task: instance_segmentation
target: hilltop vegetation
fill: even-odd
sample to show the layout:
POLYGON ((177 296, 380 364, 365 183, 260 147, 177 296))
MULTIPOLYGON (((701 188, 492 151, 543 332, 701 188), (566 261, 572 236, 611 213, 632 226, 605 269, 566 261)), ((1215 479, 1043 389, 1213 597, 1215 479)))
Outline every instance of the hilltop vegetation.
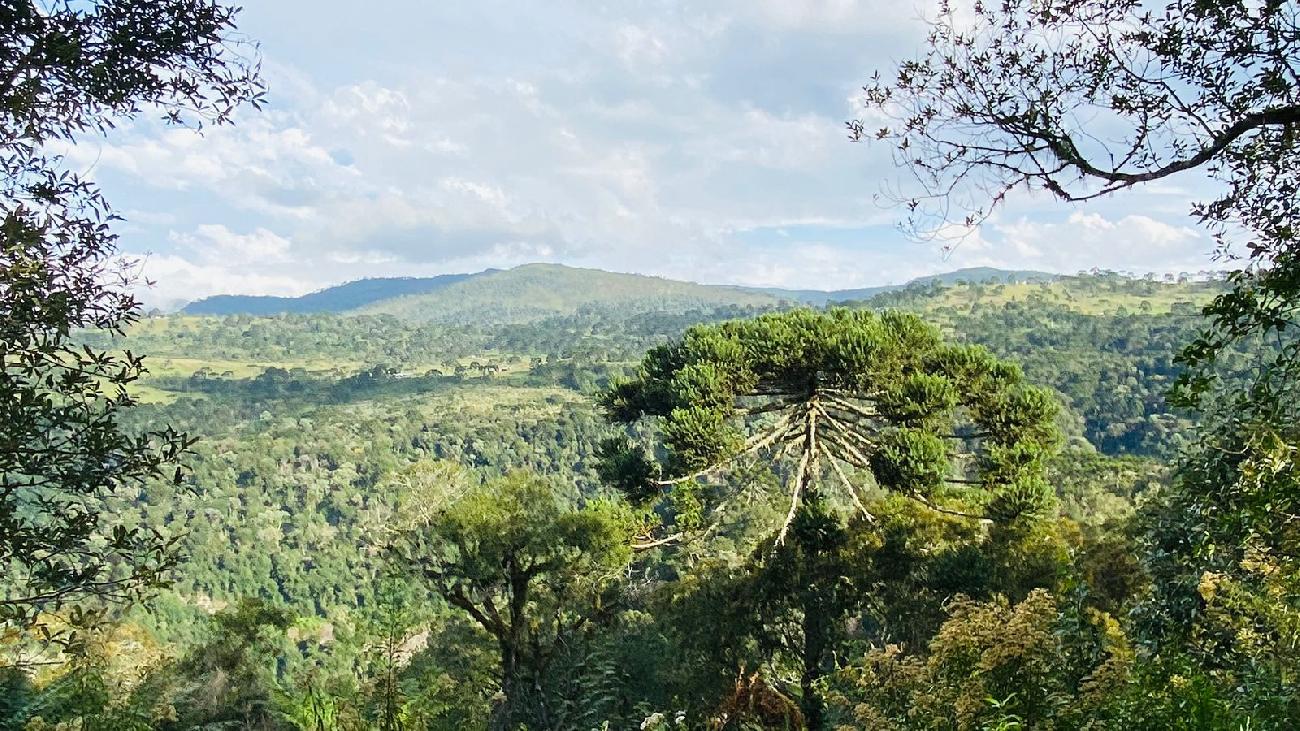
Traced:
POLYGON ((788 302, 820 306, 832 302, 861 300, 886 292, 922 284, 1034 282, 1050 281, 1056 276, 1038 272, 975 268, 919 278, 907 284, 834 291, 796 290, 693 284, 640 275, 622 274, 550 264, 529 264, 505 271, 492 269, 475 274, 461 274, 424 278, 363 279, 298 297, 283 297, 218 295, 187 304, 180 313, 193 315, 366 314, 391 314, 412 322, 470 322, 476 317, 486 317, 488 322, 521 322, 541 317, 577 313, 580 309, 622 306, 632 311, 671 311, 708 306, 767 306, 788 302))
POLYGON ((973 267, 940 274, 919 277, 903 284, 892 284, 863 288, 827 291, 811 290, 794 290, 775 288, 764 288, 760 290, 785 299, 813 306, 822 306, 833 303, 866 300, 888 292, 934 284, 938 285, 1008 283, 1028 283, 1049 282, 1057 279, 1058 275, 1032 270, 1006 270, 988 267, 973 267))
POLYGON ((575 314, 582 308, 622 306, 630 311, 674 311, 709 306, 757 306, 778 304, 782 297, 746 288, 696 284, 643 276, 573 268, 555 264, 531 264, 504 271, 493 269, 474 274, 462 274, 433 277, 359 280, 296 298, 260 297, 221 295, 194 302, 181 309, 183 314, 206 315, 350 314, 393 315, 410 322, 469 323, 484 321, 491 323, 524 322, 548 316, 575 314))
POLYGON ((485 273, 429 294, 408 296, 369 305, 358 310, 362 314, 388 314, 412 322, 467 323, 482 322, 511 323, 533 321, 547 316, 575 314, 584 307, 623 309, 630 312, 659 311, 669 312, 720 306, 770 306, 780 302, 776 297, 732 287, 701 285, 658 278, 572 268, 550 264, 532 264, 505 271, 485 273))
MULTIPOLYGON (((681 333, 690 325, 750 316, 777 309, 782 305, 658 310, 634 293, 610 292, 602 305, 587 305, 580 313, 544 317, 528 323, 495 322, 488 318, 473 324, 412 323, 392 316, 158 317, 145 320, 131 330, 130 346, 151 355, 151 376, 142 382, 152 400, 222 388, 221 383, 249 382, 271 367, 291 378, 342 379, 380 365, 402 376, 477 377, 490 370, 498 378, 542 371, 590 384, 586 371, 609 373, 629 368, 647 349, 681 333)), ((1021 363, 1033 381, 1051 386, 1070 403, 1074 432, 1113 453, 1172 454, 1190 422, 1165 403, 1164 394, 1179 371, 1173 360, 1178 348, 1198 331, 1198 309, 1222 288, 1218 282, 1169 283, 1130 279, 1115 274, 1065 278, 1049 283, 922 284, 886 293, 854 306, 903 308, 921 314, 958 338, 989 347, 993 352, 1021 363)))

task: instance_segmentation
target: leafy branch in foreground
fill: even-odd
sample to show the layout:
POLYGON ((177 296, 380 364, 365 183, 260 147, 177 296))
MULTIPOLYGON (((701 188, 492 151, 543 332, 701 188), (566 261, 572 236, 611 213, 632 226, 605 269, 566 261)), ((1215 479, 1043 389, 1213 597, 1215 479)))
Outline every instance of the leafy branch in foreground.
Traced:
MULTIPOLYGON (((136 434, 121 426, 121 415, 136 402, 127 389, 145 370, 140 356, 79 345, 71 339, 79 329, 119 334, 139 317, 139 304, 129 290, 134 271, 119 258, 113 212, 94 184, 69 172, 51 146, 106 132, 118 120, 136 117, 145 109, 159 112, 167 123, 198 126, 228 122, 237 107, 262 101, 257 63, 233 29, 237 9, 212 0, 41 2, 19 0, 0 7, 0 257, 0 628, 41 629, 47 640, 55 624, 41 624, 41 617, 69 605, 124 601, 159 581, 176 559, 176 545, 152 526, 130 528, 109 516, 111 499, 133 497, 156 480, 183 481, 180 463, 194 441, 170 429, 136 434)), ((78 611, 74 619, 89 620, 96 613, 78 611)))
POLYGON ((903 196, 918 231, 936 232, 949 223, 978 225, 1016 188, 1045 190, 1068 201, 1085 200, 1195 169, 1219 178, 1230 185, 1224 199, 1198 210, 1210 222, 1243 211, 1250 190, 1273 188, 1277 179, 1258 180, 1259 163, 1295 159, 1294 127, 1300 120, 1294 49, 1298 29, 1295 3, 1212 3, 1172 0, 1163 13, 1138 0, 1011 0, 995 3, 941 1, 930 28, 926 51, 885 76, 876 75, 864 88, 865 114, 848 125, 854 137, 883 140, 893 148, 897 164, 911 173, 920 190, 903 196))

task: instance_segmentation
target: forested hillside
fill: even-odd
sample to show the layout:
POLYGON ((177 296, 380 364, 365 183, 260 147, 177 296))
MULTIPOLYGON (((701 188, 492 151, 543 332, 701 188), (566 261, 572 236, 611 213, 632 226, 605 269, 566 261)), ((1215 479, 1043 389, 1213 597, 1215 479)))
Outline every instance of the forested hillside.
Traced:
POLYGON ((1034 271, 1006 271, 984 267, 919 278, 908 283, 838 291, 798 290, 693 284, 640 275, 614 273, 549 264, 531 264, 504 271, 492 269, 474 274, 460 274, 423 278, 361 279, 299 297, 217 295, 190 303, 180 310, 182 314, 200 315, 357 314, 392 314, 408 321, 471 322, 481 316, 490 321, 525 321, 539 317, 574 313, 583 308, 621 306, 632 311, 667 311, 703 305, 757 306, 788 302, 820 306, 833 302, 859 300, 911 286, 934 283, 1040 282, 1053 280, 1056 276, 1034 271))
POLYGON ((775 288, 764 288, 760 290, 785 299, 813 306, 823 306, 830 303, 862 300, 871 298, 884 293, 917 286, 934 284, 949 285, 961 283, 986 284, 993 283, 1035 283, 1055 280, 1058 276, 1049 273, 1029 270, 1018 271, 1004 270, 988 267, 975 267, 934 275, 919 277, 903 284, 892 284, 856 289, 826 291, 812 290, 794 290, 775 288))
MULTIPOLYGON (((679 337, 690 326, 780 311, 777 306, 656 311, 634 292, 567 314, 514 323, 512 313, 479 325, 412 323, 390 316, 302 315, 150 318, 135 326, 123 340, 94 338, 99 346, 118 345, 149 353, 150 372, 135 388, 151 403, 133 410, 132 424, 168 423, 200 437, 187 490, 149 489, 114 508, 125 525, 165 526, 187 556, 167 591, 126 615, 111 633, 148 646, 131 672, 159 672, 150 658, 184 657, 211 641, 212 619, 237 608, 282 616, 287 628, 256 651, 277 657, 276 672, 244 690, 306 704, 327 688, 350 713, 364 713, 376 690, 357 668, 375 667, 376 622, 402 606, 402 704, 438 727, 487 714, 491 653, 457 611, 409 582, 388 583, 391 533, 408 512, 413 473, 433 464, 460 465, 489 482, 522 470, 570 486, 589 498, 609 492, 600 472, 600 447, 611 431, 595 399, 612 381, 633 375, 642 352, 679 337)), ((1221 288, 1215 283, 1166 284, 1100 274, 1045 283, 921 285, 851 305, 855 308, 912 310, 935 322, 955 341, 975 343, 1022 365, 1028 382, 1049 387, 1062 408, 1055 420, 1066 436, 1065 448, 1048 466, 1063 521, 1076 527, 1049 540, 1109 552, 1116 537, 1100 530, 1130 516, 1187 437, 1191 421, 1163 398, 1178 369, 1173 356, 1197 328, 1196 309, 1221 288)), ((671 667, 645 666, 645 677, 616 659, 623 652, 650 652, 655 643, 674 642, 638 619, 603 642, 594 662, 613 663, 598 687, 591 678, 555 693, 591 713, 613 713, 615 698, 628 724, 665 707, 704 713, 721 700, 704 678, 675 678, 671 667), (604 702, 586 696, 611 693, 604 702)), ((781 506, 759 500, 726 520, 710 544, 647 555, 642 613, 712 572, 739 570, 766 535, 762 526, 781 506)), ((1109 586, 1106 601, 1122 605, 1131 586, 1109 586)), ((1022 577, 1027 590, 1046 579, 1022 577)))
POLYGON ((203 315, 243 314, 258 315, 324 313, 338 313, 356 309, 377 301, 404 296, 430 292, 468 278, 469 274, 453 274, 424 278, 395 278, 359 280, 297 297, 217 295, 190 303, 181 309, 184 314, 203 315))
POLYGON ((413 295, 371 304, 358 310, 362 314, 390 314, 409 321, 451 323, 502 322, 526 322, 553 315, 573 314, 583 307, 623 308, 632 311, 677 311, 705 306, 752 306, 776 304, 780 300, 773 296, 732 287, 710 286, 628 274, 619 274, 547 264, 532 264, 505 271, 486 273, 426 295, 413 295))

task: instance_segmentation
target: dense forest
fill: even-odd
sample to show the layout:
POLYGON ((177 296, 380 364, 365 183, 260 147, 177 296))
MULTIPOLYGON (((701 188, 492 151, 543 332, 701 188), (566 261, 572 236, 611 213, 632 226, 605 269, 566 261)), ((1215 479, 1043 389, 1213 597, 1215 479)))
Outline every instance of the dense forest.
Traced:
POLYGON ((714 286, 545 264, 428 279, 365 280, 298 298, 211 298, 180 314, 147 313, 136 297, 138 274, 119 244, 119 214, 61 150, 153 114, 183 138, 245 120, 268 101, 257 43, 237 31, 240 10, 219 0, 19 0, 0 5, 0 527, 0 731, 534 729, 1292 730, 1300 719, 1300 243, 1300 94, 1295 3, 1170 1, 1163 14, 1136 0, 940 4, 921 53, 863 86, 848 136, 887 147, 907 183, 896 191, 906 229, 922 237, 976 231, 1012 196, 1041 193, 1076 204, 1186 173, 1215 183, 1188 213, 1213 241, 1224 272, 1134 276, 1097 270, 1072 276, 978 269, 878 289, 811 292, 714 286))
MULTIPOLYGON (((149 373, 131 387, 143 397, 127 424, 170 424, 199 438, 181 490, 159 483, 117 498, 110 510, 123 527, 164 526, 184 557, 165 589, 95 630, 79 662, 44 670, 10 687, 11 724, 64 724, 94 708, 101 728, 130 723, 186 728, 221 722, 325 728, 437 728, 488 723, 503 672, 498 639, 421 567, 429 560, 395 549, 424 493, 458 480, 495 497, 474 505, 461 530, 485 531, 494 521, 525 520, 540 543, 515 549, 546 552, 588 537, 567 536, 540 516, 547 505, 561 522, 623 499, 601 464, 603 444, 619 431, 599 405, 602 392, 637 373, 641 355, 698 327, 790 311, 732 306, 648 312, 614 305, 520 324, 434 325, 381 316, 304 315, 147 318, 119 338, 85 333, 87 343, 148 352, 149 373), (529 488, 513 519, 497 493, 529 488)), ((1038 283, 994 281, 920 285, 841 306, 851 311, 915 312, 939 326, 947 341, 976 345, 1024 370, 1025 382, 1050 387, 1062 448, 1043 465, 1054 495, 1049 510, 1022 525, 1001 527, 949 514, 868 483, 861 498, 874 521, 865 523, 843 504, 832 509, 843 546, 808 568, 845 582, 828 601, 838 615, 812 661, 800 652, 803 610, 771 582, 803 581, 773 544, 783 508, 772 494, 751 493, 721 521, 681 541, 617 556, 569 555, 537 583, 574 582, 573 596, 553 597, 529 623, 573 619, 581 626, 532 638, 552 645, 543 688, 527 701, 562 728, 636 727, 650 717, 689 727, 713 723, 798 725, 812 692, 830 724, 856 727, 865 713, 894 713, 865 674, 881 662, 897 663, 897 700, 937 683, 922 673, 956 674, 943 691, 965 699, 972 723, 1017 717, 1062 719, 1085 711, 1086 697, 1021 698, 1031 656, 1045 693, 1059 694, 1106 663, 1131 663, 1132 629, 1120 623, 1145 595, 1137 524, 1193 428, 1189 415, 1164 397, 1180 370, 1174 356, 1199 328, 1199 307, 1224 288, 1217 282, 1161 283, 1102 273, 1038 283), (957 642, 1011 674, 995 688, 970 685, 938 653, 942 642, 957 642), (1058 658, 1058 622, 1084 623, 1094 635, 1078 658, 1058 658), (980 623, 1023 622, 1025 637, 981 637, 980 623), (616 574, 595 588, 588 560, 615 561, 616 574), (588 618, 594 591, 610 606, 588 618), (818 679, 810 692, 798 679, 809 672, 818 679)), ((776 485, 788 476, 779 464, 757 464, 716 484, 776 485)), ((628 504, 605 529, 632 546, 649 519, 628 504)), ((1149 707, 1134 685, 1115 698, 1117 714, 1149 707)), ((1163 700, 1170 715, 1192 699, 1173 694, 1163 700)), ((503 592, 496 576, 476 579, 503 592)))

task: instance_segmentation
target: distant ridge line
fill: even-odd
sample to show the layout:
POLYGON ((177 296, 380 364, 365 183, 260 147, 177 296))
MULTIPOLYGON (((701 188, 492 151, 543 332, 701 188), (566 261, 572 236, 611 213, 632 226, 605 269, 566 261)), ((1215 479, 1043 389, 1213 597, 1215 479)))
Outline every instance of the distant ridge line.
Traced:
POLYGON ((366 278, 329 287, 298 297, 243 295, 217 295, 191 302, 180 309, 181 314, 196 315, 365 314, 392 314, 408 319, 432 321, 460 320, 467 316, 465 308, 473 303, 498 310, 495 315, 508 321, 524 321, 541 316, 565 313, 586 305, 638 304, 653 308, 657 302, 675 309, 692 304, 776 305, 793 302, 819 307, 837 301, 863 300, 884 292, 926 283, 1053 281, 1061 276, 1040 271, 970 268, 916 278, 906 283, 832 291, 753 287, 685 282, 657 276, 610 272, 555 264, 526 264, 508 270, 490 269, 481 272, 423 277, 366 278))

